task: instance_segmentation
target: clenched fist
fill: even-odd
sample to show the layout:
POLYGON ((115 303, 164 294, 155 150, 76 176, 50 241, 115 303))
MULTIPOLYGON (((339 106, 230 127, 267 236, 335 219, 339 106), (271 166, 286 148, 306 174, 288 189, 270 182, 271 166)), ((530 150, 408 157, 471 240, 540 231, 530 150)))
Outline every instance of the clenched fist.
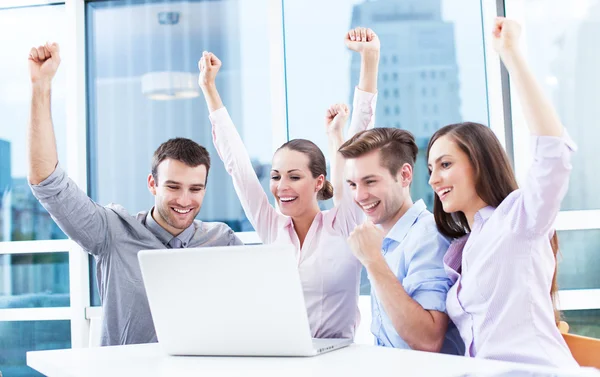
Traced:
POLYGON ((330 107, 326 112, 325 116, 325 120, 326 132, 330 134, 338 132, 342 132, 345 125, 347 121, 349 113, 349 107, 345 104, 335 104, 330 107))
POLYGON ((384 259, 381 251, 384 238, 384 232, 370 221, 368 219, 366 222, 358 226, 353 230, 348 239, 348 243, 353 253, 360 262, 366 267, 370 264, 380 262, 384 259))
POLYGON ((31 83, 35 85, 40 84, 50 84, 57 71, 61 61, 59 45, 56 43, 46 43, 45 45, 32 48, 28 57, 31 83))
POLYGON ((358 52, 362 54, 371 52, 374 53, 379 53, 380 49, 380 42, 378 36, 370 29, 362 27, 358 27, 347 32, 345 38, 345 43, 347 47, 351 50, 358 52))
POLYGON ((506 55, 518 51, 518 46, 521 33, 521 27, 516 21, 500 17, 495 18, 495 24, 492 37, 493 39, 493 46, 497 53, 504 59, 506 55))
POLYGON ((213 53, 204 51, 201 59, 199 60, 198 65, 200 71, 199 78, 199 86, 203 88, 214 84, 218 72, 222 65, 221 61, 213 53))

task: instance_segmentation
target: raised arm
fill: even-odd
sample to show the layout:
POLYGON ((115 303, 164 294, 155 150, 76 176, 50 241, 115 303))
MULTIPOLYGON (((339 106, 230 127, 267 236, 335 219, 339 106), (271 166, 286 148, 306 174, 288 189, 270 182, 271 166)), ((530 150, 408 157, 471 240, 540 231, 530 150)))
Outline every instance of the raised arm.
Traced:
POLYGON ((349 31, 345 36, 345 43, 348 48, 360 55, 360 76, 358 85, 355 91, 353 103, 351 124, 347 135, 347 139, 351 138, 355 134, 363 130, 374 127, 375 112, 376 108, 377 92, 378 67, 380 55, 380 41, 378 36, 373 30, 361 27, 359 27, 349 31))
MULTIPOLYGON (((347 135, 347 139, 364 130, 374 127, 377 96, 377 81, 380 50, 380 42, 378 36, 370 29, 359 27, 349 31, 345 36, 345 43, 348 48, 360 55, 360 77, 358 86, 355 88, 350 126, 347 135)), ((346 236, 357 225, 362 222, 363 216, 362 210, 355 204, 351 192, 347 188, 343 177, 345 162, 338 150, 343 143, 343 138, 336 132, 332 133, 328 132, 329 145, 331 164, 331 181, 334 188, 334 203, 338 210, 338 216, 336 216, 337 227, 345 231, 346 236)))
POLYGON ((566 134, 559 118, 549 99, 545 95, 526 62, 518 46, 521 30, 517 22, 503 18, 496 18, 493 34, 494 47, 499 54, 511 77, 511 83, 518 93, 527 125, 532 136, 533 162, 523 186, 520 205, 514 208, 517 221, 512 222, 515 230, 530 235, 544 234, 550 230, 559 211, 561 202, 567 191, 571 168, 570 157, 575 147, 566 134))
POLYGON ((347 105, 343 104, 332 105, 326 112, 325 117, 325 127, 328 138, 331 163, 331 170, 332 184, 334 191, 333 201, 335 206, 340 205, 343 199, 345 182, 343 178, 344 172, 344 160, 338 150, 344 141, 343 136, 343 129, 347 121, 349 113, 349 109, 347 105))
POLYGON ((73 240, 82 246, 87 252, 97 255, 106 250, 111 240, 108 224, 110 216, 116 216, 113 212, 95 203, 81 190, 77 186, 58 165, 57 151, 51 115, 51 88, 52 80, 60 64, 60 53, 59 46, 54 43, 31 49, 29 57, 29 66, 32 89, 31 117, 28 129, 29 181, 34 195, 50 214, 62 230, 73 240))
POLYGON ((58 44, 54 43, 31 49, 28 60, 31 80, 32 94, 28 139, 29 165, 29 180, 31 184, 38 184, 48 177, 55 169, 58 163, 57 149, 51 114, 51 88, 52 80, 55 75, 60 64, 60 52, 58 44))
POLYGON ((518 45, 521 33, 521 29, 518 23, 512 20, 499 17, 495 20, 495 28, 493 32, 493 38, 494 48, 499 54, 511 77, 511 83, 516 89, 519 96, 526 122, 531 134, 538 136, 562 136, 563 127, 559 118, 549 99, 544 94, 523 56, 518 45))
POLYGON ((372 93, 377 93, 377 86, 378 66, 380 54, 380 43, 379 38, 373 30, 362 27, 358 27, 347 32, 345 36, 345 45, 351 50, 360 54, 361 64, 360 71, 360 75, 358 87, 361 90, 372 93))
POLYGON ((215 81, 218 72, 222 64, 220 60, 212 53, 204 52, 199 64, 200 73, 199 78, 199 85, 204 95, 210 114, 210 118, 213 128, 213 142, 218 153, 223 162, 228 173, 232 176, 234 187, 246 215, 264 244, 274 241, 278 222, 283 216, 278 214, 271 205, 252 166, 250 158, 239 134, 220 98, 215 81))

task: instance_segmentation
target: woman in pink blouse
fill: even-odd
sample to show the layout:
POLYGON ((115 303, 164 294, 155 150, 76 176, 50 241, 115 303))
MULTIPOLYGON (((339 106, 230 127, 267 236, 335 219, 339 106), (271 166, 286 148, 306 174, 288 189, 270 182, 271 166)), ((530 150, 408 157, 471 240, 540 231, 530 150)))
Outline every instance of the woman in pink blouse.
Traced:
POLYGON ((557 327, 554 304, 556 268, 557 239, 553 224, 567 190, 571 168, 570 159, 575 147, 569 138, 552 106, 542 93, 518 48, 520 28, 514 21, 497 18, 493 35, 494 47, 507 68, 519 96, 531 135, 533 157, 533 165, 522 187, 518 188, 509 160, 497 138, 489 128, 476 123, 464 123, 447 126, 436 132, 429 142, 427 158, 431 175, 430 184, 435 192, 434 215, 440 232, 455 239, 444 258, 447 273, 454 283, 447 296, 448 314, 459 330, 465 344, 467 356, 561 367, 577 366, 557 327))
MULTIPOLYGON (((281 243, 294 245, 312 336, 316 338, 352 338, 359 321, 358 300, 361 264, 355 259, 345 240, 362 218, 362 212, 349 195, 334 199, 335 206, 332 210, 320 211, 318 201, 333 197, 333 187, 326 179, 326 163, 323 154, 315 144, 307 140, 299 139, 290 140, 278 149, 273 157, 270 188, 279 208, 280 212, 271 205, 254 172, 248 154, 238 133, 220 98, 214 80, 222 63, 214 54, 205 52, 199 63, 200 73, 199 83, 207 102, 213 127, 213 141, 218 152, 233 180, 234 186, 246 215, 264 244, 281 243)), ((359 85, 355 91, 353 116, 351 122, 350 135, 373 125, 379 52, 379 40, 372 31, 361 27, 346 33, 346 45, 361 55, 361 73, 359 85)), ((342 129, 347 120, 348 112, 346 105, 336 105, 327 110, 326 117, 326 128, 329 135, 331 152, 335 154, 340 143, 333 135, 335 130, 342 129)), ((334 168, 334 179, 339 180, 343 167, 338 164, 334 168)), ((312 60, 307 56, 307 64, 312 60)))

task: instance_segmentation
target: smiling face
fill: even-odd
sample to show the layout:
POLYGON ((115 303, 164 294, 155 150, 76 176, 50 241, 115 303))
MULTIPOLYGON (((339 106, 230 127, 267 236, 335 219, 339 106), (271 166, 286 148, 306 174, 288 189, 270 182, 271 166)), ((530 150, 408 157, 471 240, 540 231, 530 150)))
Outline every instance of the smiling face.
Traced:
POLYGON ((404 203, 411 201, 409 189, 412 178, 412 167, 408 164, 404 164, 398 171, 396 175, 392 175, 389 169, 381 165, 381 154, 378 149, 356 158, 346 159, 346 177, 355 201, 374 224, 380 224, 386 232, 390 230, 407 209, 404 203))
POLYGON ((477 211, 486 206, 485 202, 478 196, 476 188, 474 169, 466 153, 460 149, 454 140, 446 134, 437 139, 430 148, 428 164, 431 173, 429 184, 439 198, 445 213, 463 212, 467 218, 472 218, 477 211))
POLYGON ((309 168, 309 158, 306 154, 286 148, 282 148, 276 152, 273 158, 270 183, 270 189, 278 204, 282 214, 293 218, 300 217, 307 211, 312 210, 316 207, 318 208, 317 194, 324 184, 325 177, 321 175, 316 178, 313 177, 309 168))
POLYGON ((152 173, 148 177, 148 188, 155 197, 155 211, 151 214, 158 224, 175 236, 190 226, 199 212, 204 198, 206 186, 207 170, 205 165, 199 165, 195 167, 191 167, 178 160, 166 159, 157 166, 156 180, 152 173))

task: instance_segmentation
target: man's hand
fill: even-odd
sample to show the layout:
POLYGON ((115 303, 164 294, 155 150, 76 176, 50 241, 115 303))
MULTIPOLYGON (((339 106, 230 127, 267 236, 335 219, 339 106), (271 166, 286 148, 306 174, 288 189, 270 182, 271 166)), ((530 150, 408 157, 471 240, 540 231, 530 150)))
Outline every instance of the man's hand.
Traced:
POLYGON ((379 54, 380 50, 380 41, 377 35, 370 29, 362 27, 358 27, 347 32, 345 38, 345 43, 347 47, 351 50, 358 52, 362 55, 368 53, 375 53, 379 54))
POLYGON ((199 60, 198 65, 200 71, 198 84, 202 88, 206 88, 206 87, 214 85, 217 74, 223 63, 212 53, 204 51, 201 59, 199 60))
POLYGON ((59 45, 56 43, 46 43, 45 45, 35 48, 31 48, 28 60, 29 62, 30 78, 33 85, 41 85, 50 86, 51 82, 54 77, 61 62, 59 45))
POLYGON ((345 104, 335 104, 330 107, 326 112, 325 117, 325 125, 327 134, 342 133, 348 118, 349 114, 349 107, 345 104))
POLYGON ((358 226, 353 230, 348 239, 348 243, 353 253, 360 262, 366 267, 373 263, 381 262, 384 260, 381 251, 384 238, 384 232, 376 226, 370 221, 368 219, 366 222, 358 226))

